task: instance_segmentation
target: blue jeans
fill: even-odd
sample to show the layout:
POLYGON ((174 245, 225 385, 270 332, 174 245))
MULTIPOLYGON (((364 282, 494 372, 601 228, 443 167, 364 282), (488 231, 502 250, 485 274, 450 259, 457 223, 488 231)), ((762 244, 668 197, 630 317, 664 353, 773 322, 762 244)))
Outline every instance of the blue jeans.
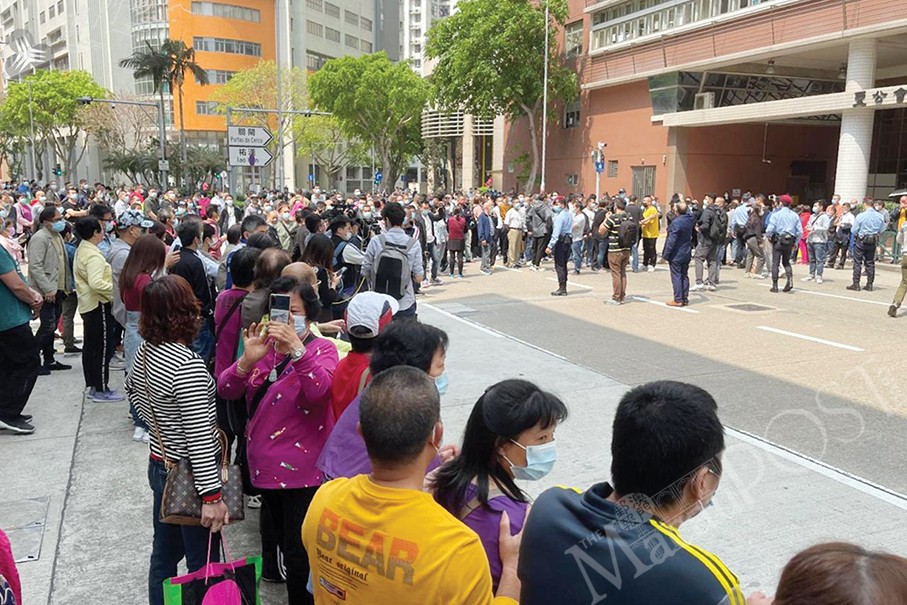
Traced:
POLYGON ((598 269, 603 269, 605 265, 605 260, 608 253, 608 245, 609 243, 607 239, 599 240, 597 260, 597 265, 594 267, 598 269))
POLYGON ((811 243, 807 243, 808 252, 809 272, 811 276, 815 276, 822 277, 827 253, 827 242, 819 242, 811 243))
POLYGON ((636 244, 631 247, 631 258, 632 270, 634 273, 639 271, 639 249, 638 251, 639 242, 637 240, 636 244))
POLYGON ((417 303, 413 303, 411 306, 406 309, 402 309, 397 312, 393 317, 394 320, 413 319, 417 319, 417 303))
MULTIPOLYGON (((204 567, 207 562, 209 530, 201 526, 182 526, 160 522, 161 503, 164 486, 168 477, 163 461, 149 459, 148 480, 153 493, 153 542, 149 573, 149 605, 163 605, 163 583, 166 579, 177 575, 179 562, 185 557, 188 570, 191 573, 204 567)), ((211 544, 211 562, 220 562, 220 533, 214 535, 211 544)))
MULTIPOLYGON (((124 333, 124 349, 127 375, 133 371, 135 354, 143 340, 139 332, 139 326, 140 312, 127 311, 126 321, 126 325, 124 333)), ((147 430, 148 426, 139 416, 134 406, 130 402, 130 413, 133 420, 134 426, 147 430)))
POLYGON ((214 336, 211 329, 211 323, 207 319, 203 319, 199 332, 192 346, 193 351, 197 353, 201 358, 206 360, 212 351, 214 344, 214 336))
POLYGON ((572 254, 574 265, 574 272, 579 273, 582 265, 583 257, 584 239, 579 239, 581 240, 573 241, 571 246, 572 250, 572 254))

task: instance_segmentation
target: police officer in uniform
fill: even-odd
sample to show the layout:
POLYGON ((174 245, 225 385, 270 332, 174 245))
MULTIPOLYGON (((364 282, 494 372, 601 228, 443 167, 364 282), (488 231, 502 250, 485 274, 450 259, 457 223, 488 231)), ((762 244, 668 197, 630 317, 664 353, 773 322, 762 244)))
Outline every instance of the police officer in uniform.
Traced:
POLYGON ((778 293, 779 264, 783 264, 787 281, 783 291, 788 292, 792 290, 793 271, 790 262, 791 253, 794 246, 799 242, 803 235, 803 229, 801 220, 797 214, 791 210, 792 199, 790 195, 785 194, 780 197, 781 208, 772 213, 766 231, 766 235, 772 243, 772 276, 773 284, 770 292, 778 293))
POLYGON ((861 270, 864 263, 867 281, 863 289, 872 292, 875 273, 875 254, 880 235, 886 226, 888 217, 877 211, 873 207, 873 201, 871 197, 864 198, 863 209, 857 216, 851 231, 854 239, 853 252, 853 283, 847 286, 847 290, 860 291, 861 270))

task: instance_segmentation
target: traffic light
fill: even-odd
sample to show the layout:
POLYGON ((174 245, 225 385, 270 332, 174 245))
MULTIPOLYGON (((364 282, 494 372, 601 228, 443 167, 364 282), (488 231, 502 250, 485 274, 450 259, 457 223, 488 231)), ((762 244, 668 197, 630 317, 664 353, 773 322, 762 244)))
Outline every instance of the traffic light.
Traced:
POLYGON ((56 164, 54 170, 53 169, 53 174, 57 176, 60 176, 64 174, 64 172, 61 168, 60 164, 56 164))

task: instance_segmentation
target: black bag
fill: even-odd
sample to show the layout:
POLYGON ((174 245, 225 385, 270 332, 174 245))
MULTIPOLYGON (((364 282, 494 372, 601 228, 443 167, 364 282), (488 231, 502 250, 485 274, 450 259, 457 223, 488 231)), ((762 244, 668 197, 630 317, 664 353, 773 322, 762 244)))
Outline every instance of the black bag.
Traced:
POLYGON ((719 209, 719 210, 713 212, 714 217, 711 223, 708 236, 711 241, 719 243, 724 242, 727 235, 728 222, 727 215, 724 211, 719 209))
POLYGON ((625 217, 622 221, 618 228, 618 233, 617 237, 618 243, 618 247, 622 249, 634 247, 638 241, 639 237, 639 226, 635 221, 628 217, 625 217))
POLYGON ((785 246, 791 246, 795 244, 796 240, 795 236, 793 234, 785 233, 780 235, 779 239, 779 243, 785 246))

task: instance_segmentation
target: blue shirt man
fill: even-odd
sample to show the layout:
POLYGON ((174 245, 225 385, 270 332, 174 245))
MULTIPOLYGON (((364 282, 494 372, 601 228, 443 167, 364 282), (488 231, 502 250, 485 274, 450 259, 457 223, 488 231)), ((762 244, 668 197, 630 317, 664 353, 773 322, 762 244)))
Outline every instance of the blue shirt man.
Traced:
POLYGON ((884 230, 887 223, 886 217, 874 209, 870 203, 865 203, 863 211, 858 214, 855 220, 852 230, 854 237, 859 237, 867 235, 875 235, 879 234, 884 230))
POLYGON ((552 250, 560 237, 571 234, 573 223, 573 217, 571 213, 565 209, 562 208, 555 216, 551 237, 547 247, 552 250))
POLYGON ((801 219, 796 213, 792 211, 788 205, 786 205, 772 213, 766 231, 766 235, 770 237, 775 234, 782 235, 788 234, 796 237, 796 241, 803 237, 803 229, 801 219))
POLYGON ((733 217, 733 226, 745 226, 748 220, 751 209, 748 203, 742 203, 734 210, 733 217))

